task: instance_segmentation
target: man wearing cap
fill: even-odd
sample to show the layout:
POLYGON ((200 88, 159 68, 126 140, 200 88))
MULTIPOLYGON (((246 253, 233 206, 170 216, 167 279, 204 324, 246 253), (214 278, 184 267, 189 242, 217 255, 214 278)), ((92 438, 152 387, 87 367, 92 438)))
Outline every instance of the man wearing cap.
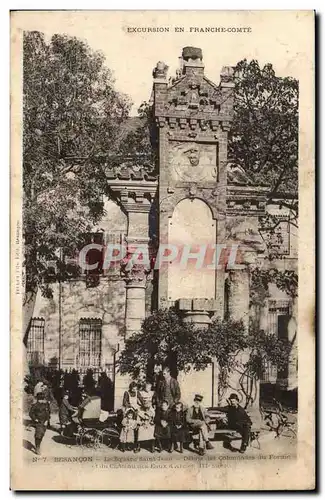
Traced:
POLYGON ((209 440, 208 429, 208 418, 206 410, 202 404, 203 396, 197 393, 194 398, 194 402, 192 406, 188 410, 186 420, 190 427, 194 432, 199 434, 199 454, 203 456, 205 449, 213 449, 213 447, 209 440))
POLYGON ((233 430, 236 430, 242 437, 242 441, 241 446, 239 451, 243 453, 245 452, 249 442, 251 426, 252 426, 252 422, 250 418, 245 410, 239 403, 239 396, 235 393, 231 393, 228 399, 228 406, 215 408, 219 411, 221 411, 227 414, 228 427, 233 430))

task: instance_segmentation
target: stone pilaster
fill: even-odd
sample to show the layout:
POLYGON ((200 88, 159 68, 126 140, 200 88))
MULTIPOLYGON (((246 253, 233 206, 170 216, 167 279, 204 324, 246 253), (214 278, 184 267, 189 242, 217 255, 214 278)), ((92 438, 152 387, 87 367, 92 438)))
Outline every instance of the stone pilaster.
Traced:
POLYGON ((230 319, 237 320, 242 320, 245 326, 246 330, 248 330, 249 320, 249 269, 246 265, 244 269, 233 269, 228 271, 228 310, 230 319))
MULTIPOLYGON (((120 343, 120 353, 124 349, 124 343, 132 334, 141 330, 141 324, 145 317, 146 289, 147 277, 150 272, 149 239, 149 213, 154 200, 157 187, 157 181, 143 177, 137 180, 133 179, 127 171, 128 175, 119 173, 107 182, 114 198, 121 206, 128 218, 128 230, 125 243, 127 250, 121 265, 121 273, 124 278, 126 291, 125 316, 125 336, 120 343)), ((118 409, 121 405, 124 392, 128 387, 130 380, 130 376, 117 374, 115 380, 115 397, 114 406, 118 409)))
MULTIPOLYGON (((203 395, 204 399, 204 405, 209 407, 216 403, 217 386, 215 384, 215 363, 213 363, 204 370, 196 371, 191 368, 188 372, 179 374, 179 380, 182 396, 182 401, 186 404, 192 404, 195 393, 199 393, 203 395)), ((211 299, 198 299, 179 299, 177 305, 184 318, 184 322, 193 323, 197 329, 203 329, 207 328, 211 321, 211 316, 216 312, 217 302, 211 299)))
POLYGON ((144 265, 136 264, 129 270, 123 270, 124 277, 126 285, 126 301, 125 324, 125 339, 128 339, 132 334, 141 330, 141 324, 145 317, 145 292, 148 273, 150 272, 150 267, 144 265))

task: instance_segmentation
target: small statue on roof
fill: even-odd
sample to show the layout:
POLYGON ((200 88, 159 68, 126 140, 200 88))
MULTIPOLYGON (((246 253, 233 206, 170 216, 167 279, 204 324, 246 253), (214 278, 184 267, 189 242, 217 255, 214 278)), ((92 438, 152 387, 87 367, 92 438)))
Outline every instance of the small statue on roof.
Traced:
POLYGON ((153 70, 153 78, 158 79, 166 79, 168 70, 169 68, 163 61, 159 61, 156 65, 156 66, 153 70))

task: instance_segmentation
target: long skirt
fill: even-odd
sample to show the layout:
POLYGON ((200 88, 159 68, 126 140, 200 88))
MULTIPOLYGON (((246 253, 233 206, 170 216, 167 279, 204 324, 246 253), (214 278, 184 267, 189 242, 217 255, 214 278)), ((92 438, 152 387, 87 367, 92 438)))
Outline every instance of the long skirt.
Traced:
POLYGON ((174 442, 178 442, 183 443, 187 441, 188 439, 187 434, 188 436, 188 432, 186 428, 184 427, 177 429, 177 428, 173 426, 171 430, 172 438, 174 442))
POLYGON ((151 424, 148 423, 140 425, 138 432, 138 441, 144 441, 153 440, 154 438, 154 432, 155 428, 154 424, 151 424))

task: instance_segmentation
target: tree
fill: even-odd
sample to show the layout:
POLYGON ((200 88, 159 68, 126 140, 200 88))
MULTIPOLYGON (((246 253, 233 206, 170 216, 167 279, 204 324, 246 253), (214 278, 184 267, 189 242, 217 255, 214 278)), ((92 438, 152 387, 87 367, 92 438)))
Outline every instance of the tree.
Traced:
POLYGON ((269 335, 263 331, 251 330, 247 335, 242 321, 214 319, 207 329, 199 329, 190 323, 184 323, 181 316, 173 309, 157 310, 143 321, 141 332, 136 333, 126 340, 125 348, 121 353, 118 363, 120 374, 130 373, 135 379, 142 369, 150 377, 154 364, 168 365, 175 377, 179 371, 187 371, 192 368, 196 370, 204 370, 212 362, 217 361, 219 369, 219 385, 218 390, 220 398, 227 387, 232 373, 239 370, 240 376, 239 381, 248 405, 253 397, 253 389, 261 375, 265 361, 269 360, 280 368, 284 366, 287 361, 291 346, 286 340, 278 340, 274 335, 269 335), (243 364, 240 353, 249 352, 246 360, 243 364))
MULTIPOLYGON (((298 114, 299 92, 298 82, 294 78, 288 77, 283 78, 276 76, 271 63, 261 68, 256 60, 248 61, 243 59, 235 66, 234 109, 234 115, 229 140, 229 159, 245 171, 253 184, 269 186, 268 203, 274 203, 287 211, 289 224, 297 227, 298 221, 298 114)), ((267 212, 260 220, 260 229, 264 236, 270 259, 279 257, 274 240, 281 248, 281 219, 267 212)))
POLYGON ((154 122, 152 108, 148 102, 143 102, 138 109, 138 116, 130 118, 129 123, 132 124, 121 142, 118 159, 119 162, 121 158, 124 165, 130 165, 132 168, 139 167, 145 172, 152 175, 157 175, 157 133, 156 126, 154 122))
POLYGON ((154 363, 161 364, 169 366, 174 376, 176 376, 179 370, 187 370, 192 363, 197 367, 205 367, 209 363, 211 358, 201 349, 197 349, 200 344, 199 338, 192 324, 185 324, 174 309, 157 310, 143 321, 141 332, 136 333, 126 340, 125 344, 125 348, 121 353, 119 360, 119 370, 122 374, 129 373, 136 377, 140 370, 145 370, 149 375, 154 363))
POLYGON ((249 62, 242 60, 235 67, 234 108, 234 118, 231 129, 229 147, 229 157, 245 170, 254 183, 270 186, 269 201, 285 197, 283 203, 289 206, 291 211, 297 208, 296 200, 298 189, 298 82, 294 78, 288 77, 283 78, 277 77, 271 64, 267 64, 261 69, 256 59, 249 62), (293 197, 292 202, 288 200, 293 197))
POLYGON ((82 244, 84 236, 104 214, 103 196, 107 191, 105 173, 112 166, 114 154, 118 151, 121 127, 128 115, 130 104, 128 98, 115 90, 112 73, 104 64, 104 57, 101 53, 92 51, 86 42, 66 35, 54 35, 48 43, 40 32, 24 32, 23 89, 23 187, 24 191, 23 212, 25 251, 26 287, 26 302, 33 299, 39 287, 46 296, 52 295, 49 281, 54 278, 48 267, 48 261, 55 261, 57 270, 55 278, 62 279, 78 271, 65 263, 58 249, 63 248, 68 254, 82 244))

